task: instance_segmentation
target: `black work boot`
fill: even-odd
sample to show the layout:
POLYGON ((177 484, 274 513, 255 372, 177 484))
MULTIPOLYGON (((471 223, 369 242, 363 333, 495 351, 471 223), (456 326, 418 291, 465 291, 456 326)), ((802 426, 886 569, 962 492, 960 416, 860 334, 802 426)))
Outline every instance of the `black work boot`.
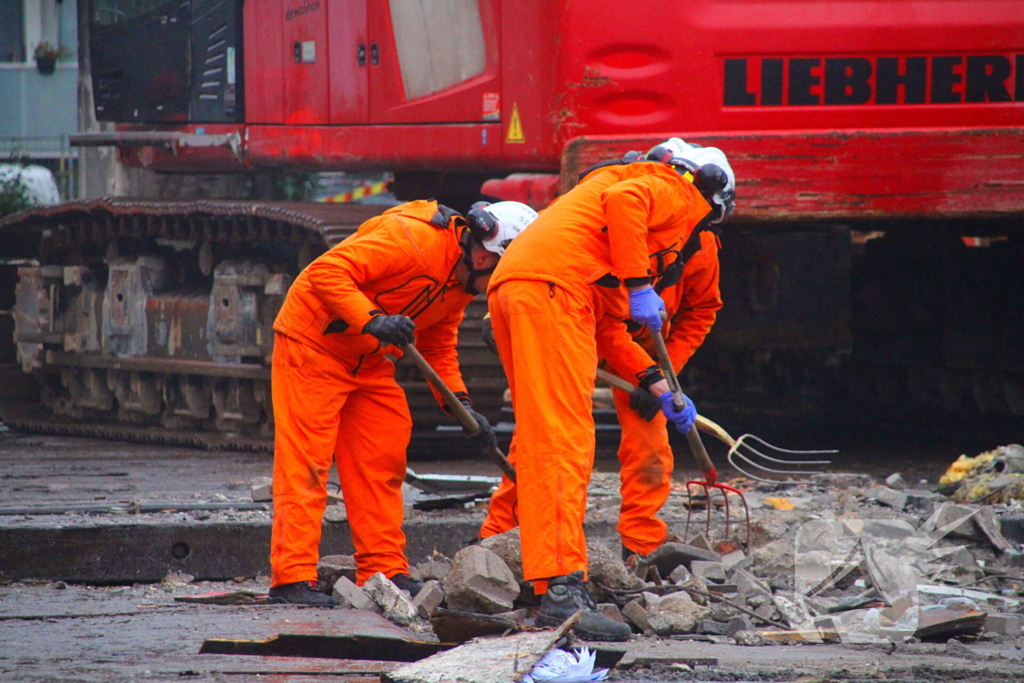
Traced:
POLYGON ((400 573, 390 577, 390 581, 396 585, 400 589, 408 592, 412 598, 415 598, 419 592, 423 589, 424 584, 418 580, 405 573, 400 573))
POLYGON ((316 581, 300 581, 270 588, 267 602, 271 604, 284 604, 307 605, 326 608, 331 608, 335 606, 334 599, 320 591, 316 581))
POLYGON ((628 641, 631 631, 627 624, 613 620, 601 613, 590 595, 582 571, 575 571, 569 575, 551 578, 548 582, 548 589, 543 598, 535 622, 539 626, 558 626, 582 609, 583 613, 573 630, 581 639, 599 641, 628 641))

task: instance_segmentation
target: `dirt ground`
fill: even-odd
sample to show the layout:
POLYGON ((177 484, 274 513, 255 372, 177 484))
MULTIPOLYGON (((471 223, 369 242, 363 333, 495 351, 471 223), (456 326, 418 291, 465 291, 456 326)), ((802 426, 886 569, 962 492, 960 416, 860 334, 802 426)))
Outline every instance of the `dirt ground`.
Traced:
MULTIPOLYGON (((343 610, 320 610, 279 606, 215 606, 175 602, 174 597, 216 590, 267 590, 266 576, 252 576, 225 583, 200 582, 97 586, 32 581, 0 583, 0 681, 240 681, 375 681, 381 670, 397 665, 380 662, 198 654, 204 640, 210 638, 265 639, 283 633, 342 633, 353 613, 343 610)), ((831 644, 749 647, 727 644, 637 636, 627 645, 622 667, 612 672, 610 681, 690 681, 1013 681, 1024 680, 1024 637, 988 636, 970 641, 868 646, 831 644), (697 657, 716 657, 718 665, 688 668, 671 661, 697 657), (631 666, 637 659, 662 660, 649 666, 631 666)), ((0 433, 0 508, 39 504, 70 504, 125 497, 140 501, 207 500, 228 501, 244 497, 230 482, 270 474, 271 458, 252 454, 211 453, 75 439, 29 436, 0 433)), ((899 470, 914 485, 924 478, 933 485, 947 464, 963 452, 973 454, 998 444, 903 442, 838 439, 840 444, 818 435, 803 435, 792 447, 835 446, 844 449, 831 470, 867 472, 878 478, 899 470)), ((493 474, 488 462, 411 462, 418 472, 493 474)), ((605 447, 599 455, 597 470, 614 472, 613 450, 605 447)), ((677 479, 692 474, 681 464, 677 479)), ((712 457, 721 463, 723 453, 712 449, 712 457)), ((11 516, 0 523, 12 523, 20 517, 11 516)))

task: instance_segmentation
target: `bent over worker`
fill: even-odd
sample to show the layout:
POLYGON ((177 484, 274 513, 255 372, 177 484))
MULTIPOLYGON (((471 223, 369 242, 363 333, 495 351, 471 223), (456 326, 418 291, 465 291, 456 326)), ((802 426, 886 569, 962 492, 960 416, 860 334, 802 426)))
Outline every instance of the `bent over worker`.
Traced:
MULTIPOLYGON (((621 323, 603 312, 599 296, 597 312, 597 344, 602 366, 606 364, 622 377, 638 380, 639 386, 630 394, 614 388, 613 399, 621 428, 619 452, 622 502, 618 524, 624 557, 634 554, 645 556, 670 539, 667 526, 657 515, 670 494, 673 463, 666 424, 657 396, 647 389, 657 378, 650 371, 655 354, 649 328, 630 321, 625 326, 629 333, 624 335, 621 323)), ((655 270, 664 274, 654 283, 666 306, 667 320, 662 332, 677 375, 708 334, 722 305, 719 287, 719 240, 713 225, 723 222, 733 209, 735 179, 730 164, 720 149, 687 144, 673 138, 645 155, 661 160, 674 158, 684 160, 692 178, 710 163, 725 171, 725 182, 699 188, 713 208, 680 249, 671 249, 656 255, 655 270)), ((480 535, 485 538, 519 526, 514 483, 505 479, 493 496, 480 535)), ((627 163, 646 156, 633 152, 617 163, 627 163)))
POLYGON ((318 590, 316 583, 322 520, 327 498, 327 476, 332 461, 336 463, 353 537, 359 586, 378 571, 414 595, 422 586, 410 577, 404 549, 402 485, 412 424, 405 394, 394 379, 395 367, 386 354, 400 356, 403 345, 414 342, 424 357, 467 407, 481 427, 471 438, 481 447, 494 442, 493 431, 485 418, 472 410, 456 357, 457 331, 467 304, 487 283, 493 269, 511 240, 537 215, 528 206, 505 201, 472 211, 469 223, 460 214, 433 201, 414 201, 392 208, 361 225, 357 232, 311 263, 296 279, 276 320, 271 382, 276 432, 273 486, 274 510, 271 545, 271 602, 333 606, 333 600, 318 590))
MULTIPOLYGON (((543 596, 536 623, 543 625, 559 624, 582 608, 584 613, 575 630, 587 639, 627 640, 630 629, 597 611, 584 579, 587 566, 585 538, 582 529, 588 483, 594 455, 594 426, 591 403, 597 368, 597 288, 607 288, 603 298, 615 318, 630 318, 660 331, 664 303, 652 287, 651 255, 682 246, 711 207, 674 163, 640 162, 597 169, 545 211, 507 252, 491 280, 487 294, 494 338, 509 381, 516 423, 512 454, 517 468, 518 518, 521 528, 524 575, 543 596)), ((677 412, 665 380, 655 373, 651 387, 667 417, 682 430, 688 429, 697 415, 691 402, 677 412)))

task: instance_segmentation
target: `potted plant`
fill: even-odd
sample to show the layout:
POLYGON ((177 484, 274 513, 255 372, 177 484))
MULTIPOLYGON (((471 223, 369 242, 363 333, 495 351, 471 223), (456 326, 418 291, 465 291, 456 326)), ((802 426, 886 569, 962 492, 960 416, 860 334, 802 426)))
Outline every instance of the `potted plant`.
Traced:
POLYGON ((44 74, 50 74, 54 73, 55 65, 58 60, 67 58, 70 54, 68 49, 64 46, 56 47, 46 41, 42 41, 36 47, 33 54, 36 61, 39 73, 44 74))

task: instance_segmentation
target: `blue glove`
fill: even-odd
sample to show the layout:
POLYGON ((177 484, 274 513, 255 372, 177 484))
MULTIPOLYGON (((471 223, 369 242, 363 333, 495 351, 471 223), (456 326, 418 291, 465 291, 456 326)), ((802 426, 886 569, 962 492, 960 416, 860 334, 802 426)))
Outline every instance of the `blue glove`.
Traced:
POLYGON ((661 332, 662 324, 661 313, 665 312, 665 304, 659 295, 654 291, 653 287, 649 286, 643 289, 631 291, 629 295, 630 299, 630 317, 638 323, 648 325, 652 330, 661 332))
POLYGON ((659 397, 662 411, 670 422, 674 423, 676 427, 680 432, 687 433, 695 421, 697 416, 697 412, 693 403, 687 397, 683 396, 686 403, 685 407, 680 410, 676 410, 673 400, 673 396, 671 391, 667 391, 659 397))

